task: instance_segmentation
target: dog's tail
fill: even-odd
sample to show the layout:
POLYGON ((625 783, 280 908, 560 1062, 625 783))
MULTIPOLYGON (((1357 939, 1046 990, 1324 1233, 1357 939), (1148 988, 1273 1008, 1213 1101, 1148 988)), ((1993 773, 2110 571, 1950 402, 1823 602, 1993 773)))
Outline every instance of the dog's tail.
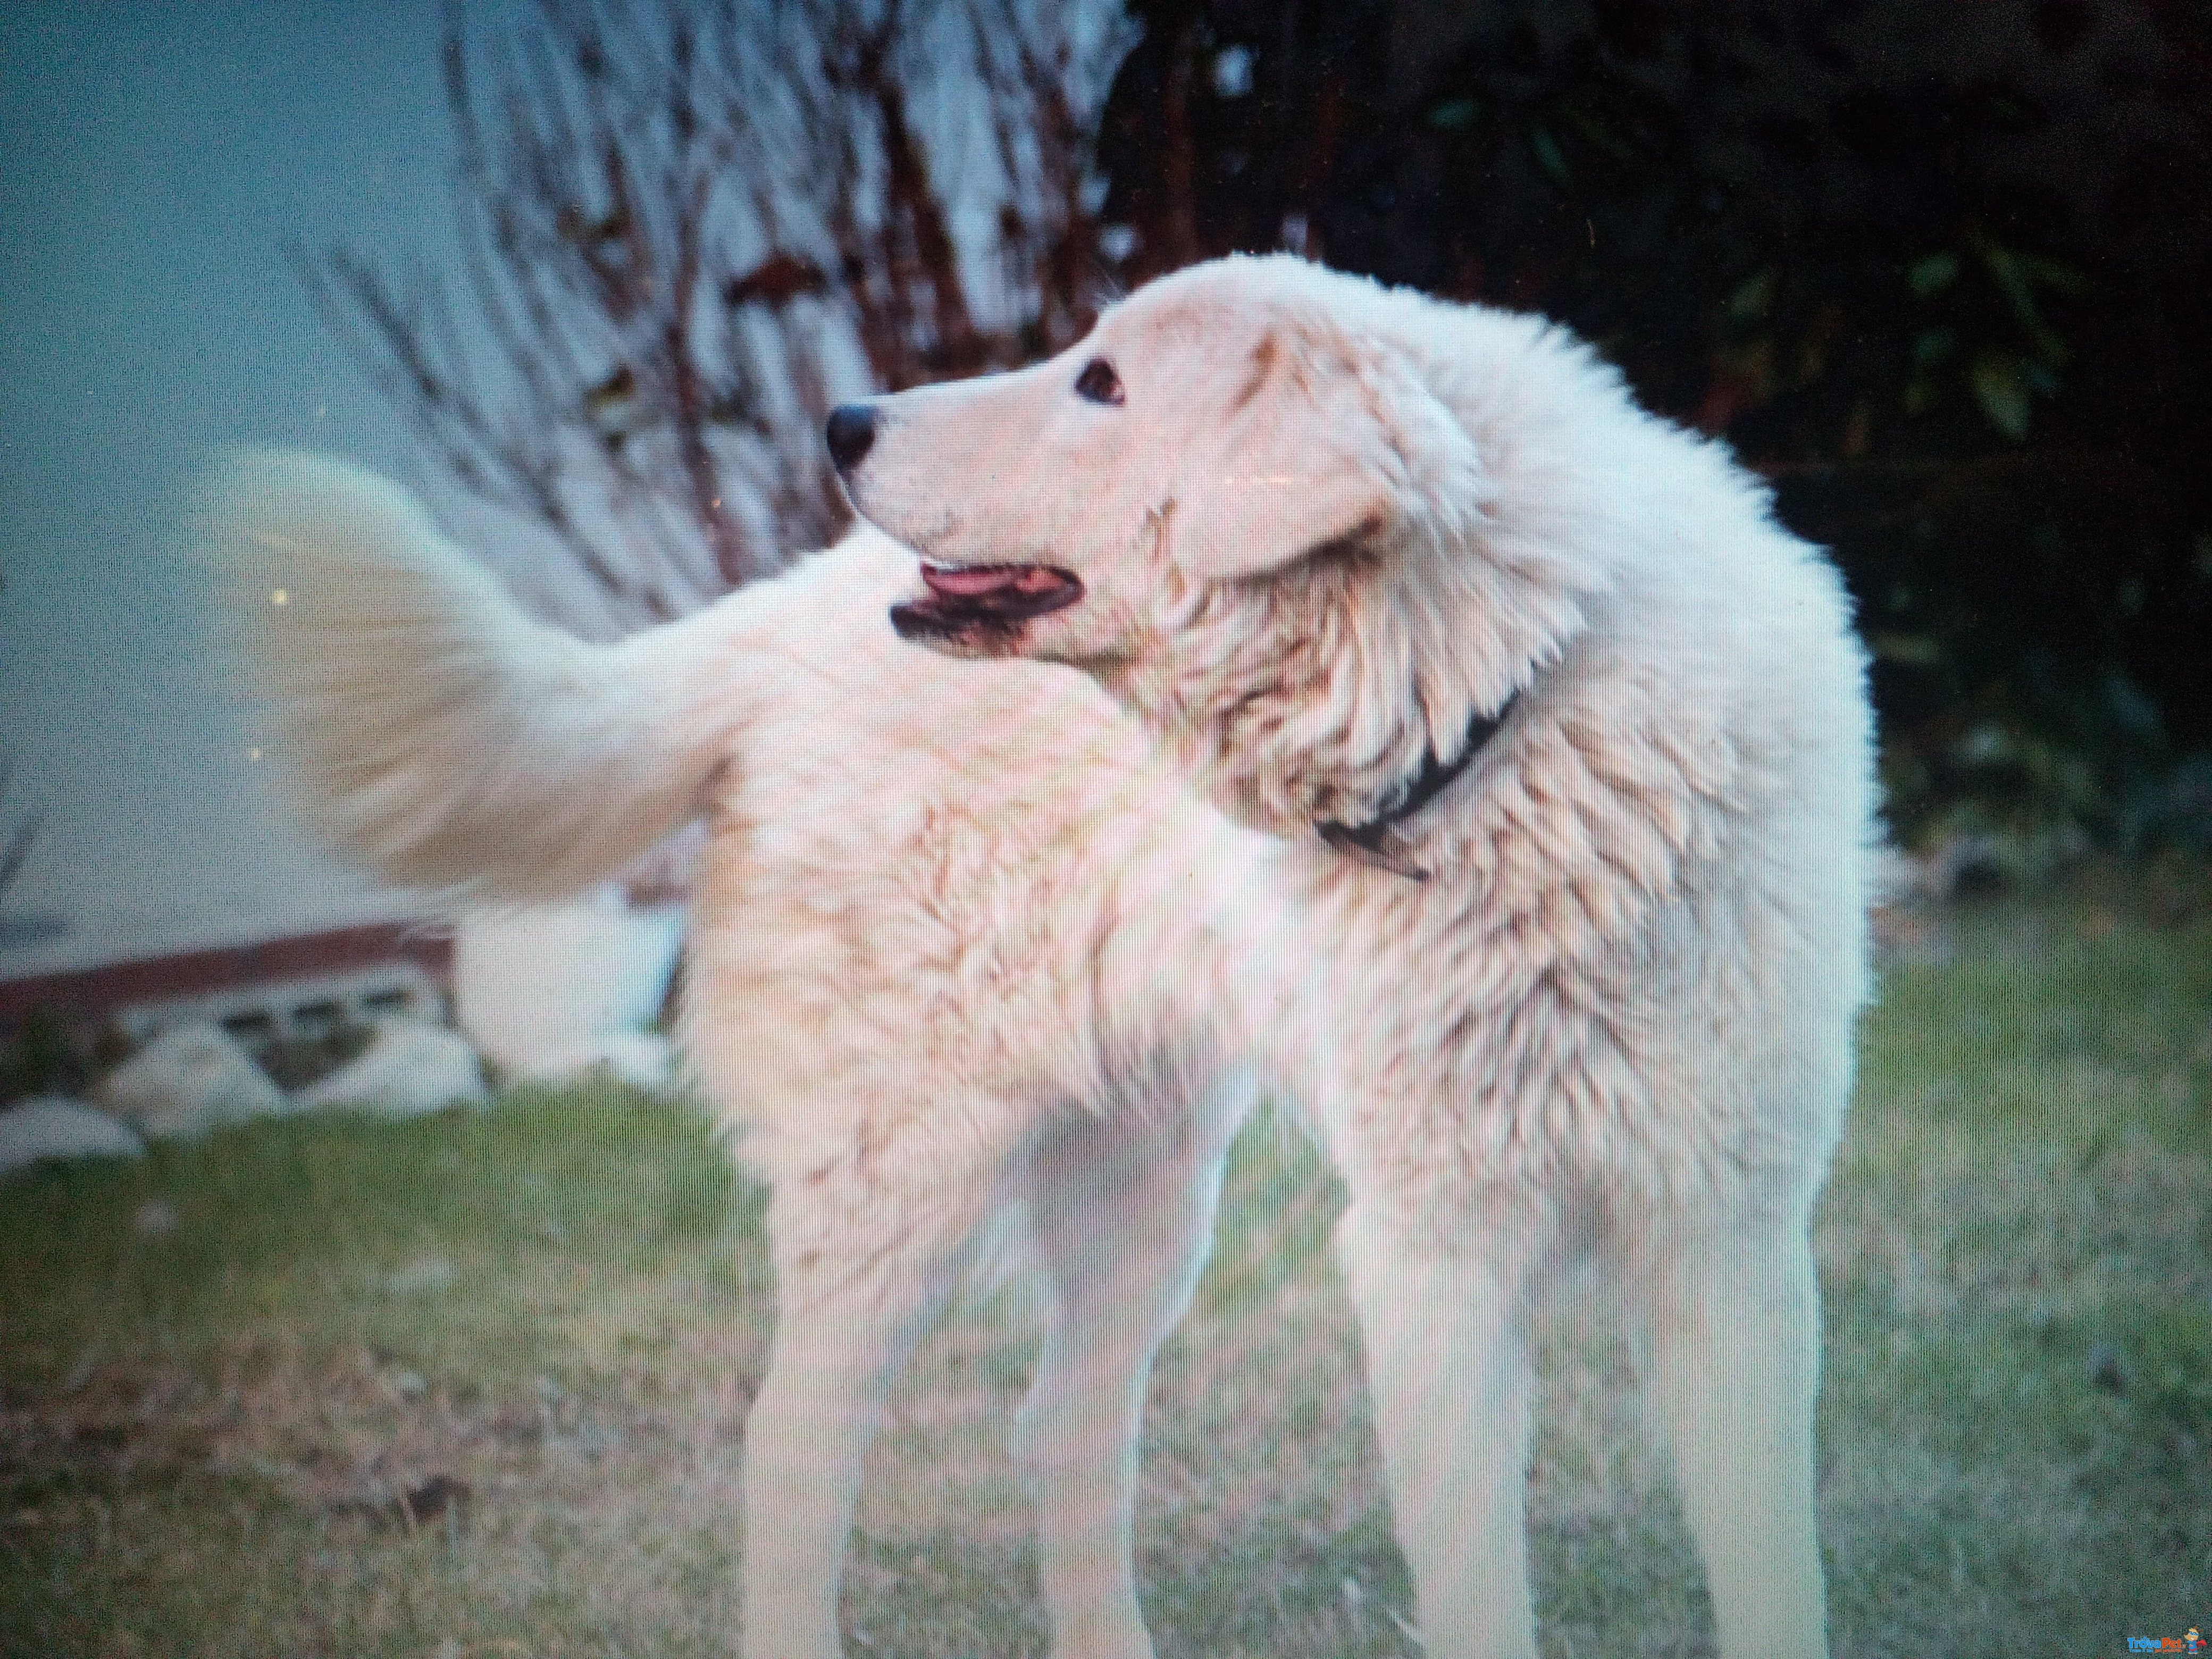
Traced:
POLYGON ((735 737, 727 698, 717 708, 708 672, 727 627, 720 606, 611 646, 593 646, 527 617, 489 572, 441 537, 418 503, 401 488, 338 463, 300 454, 250 452, 233 458, 211 489, 203 527, 221 605, 251 690, 267 700, 281 731, 279 749, 313 821, 386 877, 407 884, 514 899, 557 897, 606 878, 695 814, 735 737))

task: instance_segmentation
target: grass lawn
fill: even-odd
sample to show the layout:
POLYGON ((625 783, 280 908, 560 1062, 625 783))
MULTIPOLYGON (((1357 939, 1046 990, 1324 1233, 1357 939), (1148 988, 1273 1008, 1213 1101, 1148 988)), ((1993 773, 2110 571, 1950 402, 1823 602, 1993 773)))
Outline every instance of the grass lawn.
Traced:
MULTIPOLYGON (((608 1090, 509 1092, 494 1108, 389 1127, 339 1118, 277 1121, 155 1152, 142 1165, 41 1169, 0 1186, 0 1652, 46 1655, 678 1656, 729 1650, 743 1418, 766 1352, 771 1303, 756 1193, 736 1184, 702 1124, 684 1109, 608 1090)), ((2212 913, 2198 890, 2092 880, 2056 901, 1993 904, 1930 921, 1866 1022, 1860 1098, 1818 1225, 1828 1332, 1821 1422, 1822 1518, 1837 1655, 2099 1655, 2212 1622, 2212 913)), ((1145 1601, 1162 1655, 1410 1656, 1408 1589, 1388 1527, 1347 1311, 1323 1246, 1340 1196, 1304 1143, 1264 1122, 1238 1146, 1220 1243, 1193 1316, 1164 1356, 1148 1419, 1139 1542, 1145 1601)), ((1026 1500, 1003 1445, 1036 1346, 1026 1305, 1011 1291, 968 1305, 926 1345, 872 1462, 848 1583, 847 1623, 854 1655, 1041 1654, 1026 1500)), ((1710 1615, 1662 1463, 1647 1448, 1628 1358, 1588 1308, 1565 1308, 1549 1323, 1532 1510, 1542 1649, 1548 1659, 1709 1653, 1710 1615)))

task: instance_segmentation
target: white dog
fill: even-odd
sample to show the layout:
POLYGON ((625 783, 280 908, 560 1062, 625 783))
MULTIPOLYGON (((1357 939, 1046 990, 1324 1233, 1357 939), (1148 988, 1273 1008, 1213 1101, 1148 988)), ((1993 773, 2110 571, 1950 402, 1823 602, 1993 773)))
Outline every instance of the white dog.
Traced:
POLYGON ((1018 663, 979 672, 899 644, 884 615, 910 579, 912 556, 870 531, 681 623, 601 647, 532 623, 396 489, 327 461, 267 455, 242 460, 221 486, 211 536, 245 618, 242 643, 282 715, 306 797, 329 832, 395 879, 498 898, 557 895, 602 878, 702 809, 712 828, 692 920, 684 1026, 693 1065, 746 1162, 773 1186, 769 1225, 781 1307, 768 1371, 747 1425, 743 1650, 756 1659, 827 1659, 838 1653, 838 1590, 862 1455, 895 1370, 994 1223, 1012 1222, 1049 1291, 1050 1326, 1022 1427, 1040 1498, 1039 1577, 1061 1659, 1148 1656, 1130 1565, 1137 1435, 1152 1353, 1186 1306, 1208 1245, 1224 1158, 1253 1091, 1229 1060, 1281 1011, 1224 989, 1257 981, 1239 963, 1297 959, 1271 939, 1270 844, 1203 805, 1160 765, 1136 725, 1079 674, 1018 663))
POLYGON ((1146 723, 1184 772, 1231 817, 1278 837, 1300 914, 1292 933, 1324 967, 1287 1029, 1316 1037, 1270 1055, 1315 1112, 1353 1196, 1337 1242, 1363 1326, 1376 1420, 1428 1653, 1470 1659, 1534 1655, 1523 1520, 1531 1382, 1524 1324, 1531 1301, 1564 1266, 1591 1260, 1639 1327, 1728 1659, 1819 1655, 1826 1646, 1813 1494, 1818 1316, 1808 1217, 1841 1126, 1865 981, 1863 878, 1872 793, 1863 665, 1834 569, 1773 524, 1765 492, 1718 448, 1644 415, 1583 347, 1537 319, 1443 304, 1275 257, 1198 266, 1140 290, 1069 354, 1029 370, 849 406, 831 417, 831 450, 862 514, 923 554, 922 589, 892 612, 899 631, 961 656, 1044 658, 1084 667, 1146 723))

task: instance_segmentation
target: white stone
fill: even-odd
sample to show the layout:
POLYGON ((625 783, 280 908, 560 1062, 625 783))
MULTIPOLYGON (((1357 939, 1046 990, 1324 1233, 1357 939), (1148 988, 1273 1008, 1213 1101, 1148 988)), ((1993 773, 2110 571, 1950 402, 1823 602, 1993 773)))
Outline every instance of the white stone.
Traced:
POLYGON ((100 1104, 150 1139, 198 1135, 221 1125, 283 1114, 289 1108, 283 1093, 238 1043, 219 1027, 204 1024, 179 1026, 157 1035, 145 1048, 108 1075, 94 1091, 100 1104))
POLYGON ((467 1040, 458 1033, 419 1021, 391 1018, 378 1021, 371 1044, 352 1061, 293 1096, 293 1103, 299 1109, 355 1109, 392 1118, 404 1118, 435 1111, 453 1103, 483 1103, 487 1095, 477 1055, 467 1040))
POLYGON ((0 1176, 43 1160, 143 1156, 144 1147, 138 1136, 115 1118, 76 1101, 56 1097, 38 1097, 0 1111, 0 1176))
POLYGON ((555 1081, 576 1078, 595 1071, 603 1072, 617 1080, 639 1089, 658 1093, 668 1092, 674 1085, 675 1060, 673 1047, 666 1038, 652 1032, 631 1030, 603 1033, 550 1046, 535 1055, 527 1067, 516 1075, 534 1081, 555 1081))
POLYGON ((592 898, 568 904, 473 913, 463 918, 456 932, 455 993, 458 1022, 487 1058, 514 1076, 541 1078, 577 1069, 565 1060, 586 1041, 622 1033, 636 1034, 653 1020, 664 999, 683 936, 685 913, 675 905, 642 910, 624 906, 618 891, 610 890, 592 898))

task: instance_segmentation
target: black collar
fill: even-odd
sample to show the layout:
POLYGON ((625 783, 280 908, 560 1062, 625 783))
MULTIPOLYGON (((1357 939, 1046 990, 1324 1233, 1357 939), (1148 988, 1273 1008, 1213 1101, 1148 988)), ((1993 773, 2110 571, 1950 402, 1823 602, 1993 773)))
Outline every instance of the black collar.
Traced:
POLYGON ((1366 823, 1356 826, 1336 822, 1317 821, 1316 827, 1322 839, 1334 849, 1357 861, 1418 881, 1426 881, 1430 872, 1414 865, 1395 830, 1460 776, 1502 726, 1516 701, 1518 692, 1510 695, 1493 715, 1474 714, 1459 755, 1448 763, 1440 760, 1432 747, 1426 752, 1423 769, 1403 797, 1392 808, 1366 823))

